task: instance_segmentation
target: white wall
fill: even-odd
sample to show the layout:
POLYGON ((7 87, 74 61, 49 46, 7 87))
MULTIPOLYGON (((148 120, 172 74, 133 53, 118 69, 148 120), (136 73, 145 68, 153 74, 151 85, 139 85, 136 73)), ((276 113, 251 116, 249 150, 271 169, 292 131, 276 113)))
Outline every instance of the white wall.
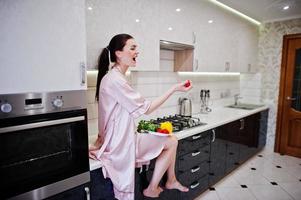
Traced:
POLYGON ((0 34, 0 94, 26 92, 65 90, 85 89, 86 85, 80 85, 80 62, 85 62, 86 58, 85 12, 85 0, 54 0, 50 1, 32 0, 0 0, 0 25, 1 29, 0 34))

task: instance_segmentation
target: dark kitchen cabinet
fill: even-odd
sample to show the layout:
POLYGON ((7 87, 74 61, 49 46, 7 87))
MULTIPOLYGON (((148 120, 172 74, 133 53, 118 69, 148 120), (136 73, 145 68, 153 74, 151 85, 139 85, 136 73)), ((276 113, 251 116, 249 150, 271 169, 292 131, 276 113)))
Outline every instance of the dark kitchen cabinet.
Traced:
POLYGON ((259 126, 259 134, 256 135, 257 139, 256 137, 257 145, 257 149, 260 150, 265 146, 267 137, 268 117, 269 110, 265 110, 260 113, 259 126))
POLYGON ((108 178, 105 179, 102 172, 102 168, 98 168, 90 172, 91 178, 90 185, 90 192, 91 200, 112 200, 116 198, 114 198, 113 185, 110 179, 108 178))
POLYGON ((212 185, 219 181, 219 180, 232 171, 255 154, 264 147, 266 139, 267 130, 267 126, 268 110, 266 110, 221 126, 214 129, 215 130, 212 134, 211 150, 210 157, 209 184, 212 185))
POLYGON ((256 114, 249 116, 236 121, 232 122, 221 127, 221 130, 227 142, 226 169, 226 173, 230 172, 234 169, 240 164, 244 162, 257 152, 257 146, 256 135, 258 135, 259 127, 259 120, 260 114, 256 114))
POLYGON ((106 179, 103 177, 102 168, 99 168, 92 171, 90 171, 90 182, 74 188, 49 198, 46 200, 114 200, 115 198, 114 199, 113 185, 110 179, 106 179))
POLYGON ((232 122, 222 126, 220 129, 221 133, 221 137, 226 141, 226 155, 225 172, 228 173, 235 169, 239 164, 239 153, 240 149, 239 134, 239 130, 241 126, 241 121, 239 120, 232 122))
POLYGON ((260 113, 256 113, 256 114, 246 117, 240 120, 239 135, 239 142, 240 146, 239 153, 239 162, 240 164, 244 162, 254 155, 257 151, 257 145, 258 141, 257 140, 257 136, 259 133, 260 113))
MULTIPOLYGON (((173 199, 178 200, 187 199, 187 200, 196 198, 198 196, 210 186, 212 186, 244 162, 261 150, 265 145, 267 130, 268 109, 263 111, 246 117, 198 134, 179 140, 176 165, 176 174, 179 181, 191 190, 187 193, 182 193, 176 190, 164 190, 158 199, 165 200, 173 199)), ((147 187, 148 183, 151 179, 154 168, 155 160, 153 160, 147 170, 144 168, 145 173, 140 173, 136 169, 136 192, 135 199, 141 200, 144 199, 142 194, 143 188, 147 187)), ((166 181, 166 174, 160 183, 163 188, 166 181)))
POLYGON ((226 164, 227 158, 226 153, 227 155, 227 142, 225 134, 225 132, 221 131, 221 128, 216 128, 212 130, 212 134, 211 147, 210 156, 209 167, 210 165, 209 174, 209 185, 212 185, 222 178, 225 175, 226 171, 226 164))
MULTIPOLYGON (((179 141, 177 152, 176 169, 175 169, 177 178, 181 183, 189 188, 189 192, 185 193, 180 192, 177 190, 164 190, 160 195, 158 199, 163 200, 177 199, 179 200, 184 199, 186 200, 193 199, 199 195, 202 192, 208 188, 209 161, 210 149, 211 131, 207 131, 183 139, 179 141)), ((148 168, 143 167, 141 174, 140 170, 136 170, 135 199, 142 200, 143 198, 142 192, 144 188, 146 188, 152 176, 155 164, 155 159, 151 161, 151 162, 148 168)), ((165 173, 160 183, 160 187, 164 187, 167 178, 165 173)))
POLYGON ((90 200, 90 183, 86 183, 86 184, 81 185, 66 191, 53 196, 46 199, 47 200, 90 200))
POLYGON ((189 192, 183 193, 176 191, 180 194, 178 195, 179 199, 193 199, 199 195, 202 192, 207 189, 209 184, 208 180, 209 176, 209 162, 210 154, 211 130, 185 138, 179 141, 178 149, 177 162, 176 164, 177 168, 177 177, 180 182, 185 186, 189 187, 189 192))

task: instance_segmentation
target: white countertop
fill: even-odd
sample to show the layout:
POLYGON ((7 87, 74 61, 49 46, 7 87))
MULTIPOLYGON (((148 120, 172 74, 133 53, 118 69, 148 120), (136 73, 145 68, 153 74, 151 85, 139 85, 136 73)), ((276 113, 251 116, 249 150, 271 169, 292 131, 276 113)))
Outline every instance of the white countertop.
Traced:
MULTIPOLYGON (((193 117, 195 117, 199 118, 201 122, 206 123, 206 125, 201 126, 180 131, 175 133, 175 134, 179 140, 199 133, 206 131, 211 129, 228 123, 251 115, 260 112, 269 108, 268 106, 264 106, 259 108, 251 110, 247 110, 231 108, 221 107, 217 109, 215 109, 211 112, 207 114, 201 114, 193 115, 193 117)), ((90 169, 91 171, 95 169, 100 168, 101 166, 100 162, 95 160, 90 159, 90 169)))

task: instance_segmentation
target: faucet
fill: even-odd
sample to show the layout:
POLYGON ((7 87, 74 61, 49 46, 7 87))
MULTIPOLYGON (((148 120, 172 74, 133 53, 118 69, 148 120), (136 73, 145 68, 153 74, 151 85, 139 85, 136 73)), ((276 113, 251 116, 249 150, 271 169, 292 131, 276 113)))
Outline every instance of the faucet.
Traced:
POLYGON ((235 94, 234 97, 234 105, 238 105, 238 99, 241 99, 243 97, 239 96, 241 94, 235 94))

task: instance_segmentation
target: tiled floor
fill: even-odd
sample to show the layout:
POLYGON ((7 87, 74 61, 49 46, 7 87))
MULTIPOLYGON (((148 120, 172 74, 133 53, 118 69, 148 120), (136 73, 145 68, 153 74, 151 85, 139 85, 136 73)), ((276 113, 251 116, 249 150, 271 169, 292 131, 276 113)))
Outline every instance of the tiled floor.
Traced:
POLYGON ((289 156, 283 156, 268 149, 265 149, 255 156, 219 182, 210 190, 205 191, 202 195, 194 200, 301 200, 301 159, 289 156))

